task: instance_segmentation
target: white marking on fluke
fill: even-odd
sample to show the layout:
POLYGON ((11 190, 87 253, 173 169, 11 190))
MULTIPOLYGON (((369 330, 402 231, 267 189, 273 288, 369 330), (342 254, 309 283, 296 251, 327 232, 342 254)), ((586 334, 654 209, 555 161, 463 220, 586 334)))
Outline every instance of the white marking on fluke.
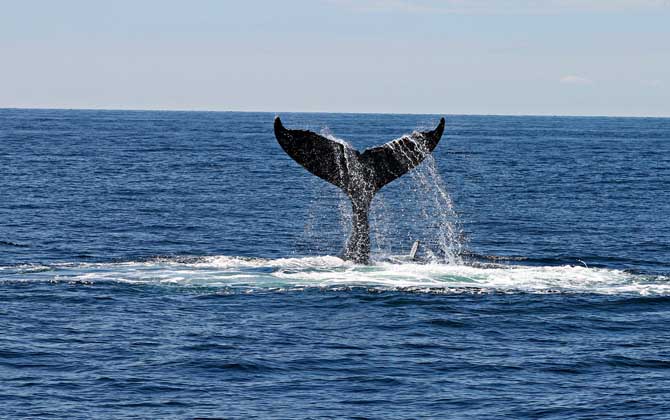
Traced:
POLYGON ((411 260, 415 260, 416 259, 416 255, 421 241, 417 240, 413 243, 411 250, 410 251, 409 257, 411 260))

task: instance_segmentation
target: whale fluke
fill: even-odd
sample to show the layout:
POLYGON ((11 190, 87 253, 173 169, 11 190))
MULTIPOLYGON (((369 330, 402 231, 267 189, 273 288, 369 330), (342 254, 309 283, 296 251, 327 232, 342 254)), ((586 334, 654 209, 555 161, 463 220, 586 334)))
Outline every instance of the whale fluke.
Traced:
POLYGON ((342 257, 358 263, 368 263, 370 248, 368 214, 370 203, 376 192, 384 186, 417 166, 435 149, 443 134, 446 119, 442 118, 434 130, 414 133, 376 147, 370 148, 361 153, 345 143, 329 139, 311 131, 286 129, 282 124, 280 118, 276 117, 274 123, 274 131, 279 144, 287 154, 311 173, 341 188, 351 199, 353 212, 352 231, 342 257))

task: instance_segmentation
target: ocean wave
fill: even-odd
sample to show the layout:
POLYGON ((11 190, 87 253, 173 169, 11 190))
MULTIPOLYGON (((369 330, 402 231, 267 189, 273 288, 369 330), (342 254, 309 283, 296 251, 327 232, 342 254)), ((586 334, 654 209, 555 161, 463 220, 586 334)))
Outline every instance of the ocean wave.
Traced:
POLYGON ((220 287, 235 290, 293 290, 309 288, 338 289, 356 287, 363 287, 379 290, 403 290, 415 292, 444 293, 577 293, 651 295, 670 295, 670 277, 663 275, 648 275, 613 269, 588 267, 579 265, 541 266, 492 264, 480 265, 459 265, 427 263, 402 263, 381 261, 369 266, 357 265, 333 256, 270 259, 227 256, 206 257, 159 257, 138 261, 103 263, 65 263, 49 265, 33 264, 0 267, 0 281, 113 282, 162 285, 220 287))
POLYGON ((14 247, 21 248, 27 248, 30 246, 29 245, 18 243, 10 241, 0 240, 0 246, 14 247))

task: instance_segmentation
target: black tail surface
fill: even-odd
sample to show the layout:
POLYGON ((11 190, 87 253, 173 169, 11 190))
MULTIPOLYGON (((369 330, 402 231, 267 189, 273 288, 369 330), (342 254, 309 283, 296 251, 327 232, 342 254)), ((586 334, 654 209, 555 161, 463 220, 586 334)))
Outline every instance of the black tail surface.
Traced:
POLYGON ((366 149, 362 154, 345 143, 332 140, 310 131, 286 129, 282 124, 280 118, 276 116, 274 124, 275 135, 283 150, 297 162, 313 174, 339 187, 351 195, 363 190, 374 193, 387 184, 419 165, 436 147, 444 131, 445 119, 441 119, 439 124, 433 131, 415 132, 377 147, 366 149))

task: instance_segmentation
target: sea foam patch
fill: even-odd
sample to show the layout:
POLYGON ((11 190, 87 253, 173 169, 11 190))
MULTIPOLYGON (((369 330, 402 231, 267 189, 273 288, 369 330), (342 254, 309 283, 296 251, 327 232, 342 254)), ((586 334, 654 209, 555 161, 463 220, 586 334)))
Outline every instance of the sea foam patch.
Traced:
POLYGON ((357 265, 333 256, 271 259, 223 256, 195 258, 157 258, 148 260, 112 263, 69 263, 49 265, 28 265, 0 267, 0 280, 7 281, 123 282, 137 284, 154 284, 238 288, 248 290, 278 288, 290 289, 315 288, 367 287, 385 290, 397 290, 454 292, 471 291, 477 292, 572 293, 670 295, 670 278, 666 276, 633 274, 621 270, 575 266, 523 266, 489 265, 485 266, 379 262, 372 265, 357 265))

